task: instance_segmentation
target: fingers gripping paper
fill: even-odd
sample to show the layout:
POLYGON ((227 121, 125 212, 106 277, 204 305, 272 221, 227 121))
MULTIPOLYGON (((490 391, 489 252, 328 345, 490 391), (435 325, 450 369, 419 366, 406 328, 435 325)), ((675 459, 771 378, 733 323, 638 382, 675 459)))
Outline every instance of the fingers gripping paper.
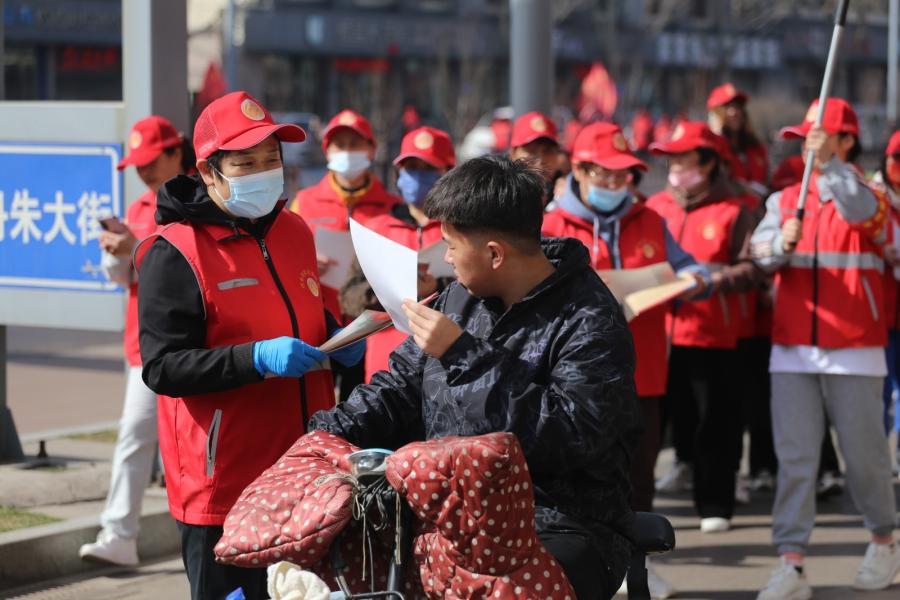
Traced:
POLYGON ((662 262, 641 268, 618 270, 602 270, 597 272, 622 306, 628 321, 645 311, 675 298, 687 291, 696 287, 696 280, 690 275, 677 276, 668 263, 662 262))
POLYGON ((372 231, 351 219, 350 224, 351 236, 359 264, 372 289, 397 329, 410 335, 408 320, 402 310, 403 299, 417 299, 418 253, 372 231))

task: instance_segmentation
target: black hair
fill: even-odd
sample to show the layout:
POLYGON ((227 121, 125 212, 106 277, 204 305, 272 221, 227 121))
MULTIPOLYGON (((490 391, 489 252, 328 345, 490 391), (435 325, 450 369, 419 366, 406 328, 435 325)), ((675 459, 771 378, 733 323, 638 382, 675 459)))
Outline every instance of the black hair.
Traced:
POLYGON ((181 168, 183 173, 188 174, 192 173, 195 169, 196 157, 193 145, 186 137, 183 137, 180 145, 171 147, 164 150, 164 153, 169 156, 173 155, 177 148, 181 148, 181 168))
POLYGON ((847 136, 852 137, 854 141, 854 145, 848 150, 845 162, 850 163, 855 163, 859 157, 862 151, 861 145, 857 136, 849 133, 840 133, 838 138, 843 138, 847 136))
MULTIPOLYGON (((214 152, 206 159, 213 171, 213 176, 218 179, 221 174, 221 164, 224 159, 231 154, 238 151, 230 150, 223 150, 219 149, 214 152)), ((279 157, 283 160, 283 149, 281 140, 277 140, 278 142, 279 157)))
POLYGON ((698 147, 697 150, 699 157, 699 165, 705 165, 714 160, 715 164, 709 175, 709 180, 713 181, 717 178, 720 171, 720 166, 723 158, 715 151, 709 148, 703 147, 698 147))
POLYGON ((632 185, 635 189, 638 188, 644 176, 643 171, 639 168, 635 166, 630 168, 629 171, 632 177, 632 185))
POLYGON ((542 174, 525 161, 511 159, 503 154, 474 158, 458 166, 439 179, 429 192, 423 206, 424 213, 431 219, 442 221, 465 233, 487 232, 498 233, 516 245, 521 252, 529 254, 540 251, 541 228, 544 210, 543 203, 546 181, 542 174))

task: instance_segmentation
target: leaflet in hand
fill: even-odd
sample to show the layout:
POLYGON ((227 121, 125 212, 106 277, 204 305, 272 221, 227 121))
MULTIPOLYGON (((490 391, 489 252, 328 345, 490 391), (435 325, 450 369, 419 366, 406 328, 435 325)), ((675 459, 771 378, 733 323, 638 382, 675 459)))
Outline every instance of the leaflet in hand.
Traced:
POLYGON ((339 290, 346 282, 350 268, 355 257, 354 249, 350 233, 346 231, 340 231, 319 227, 315 233, 315 244, 317 253, 327 257, 333 261, 325 272, 320 276, 320 280, 323 285, 339 290))
POLYGON ((388 328, 393 325, 391 319, 387 312, 366 310, 337 334, 322 344, 318 349, 325 353, 334 352, 361 340, 373 334, 388 328))
POLYGON ((357 258, 365 277, 382 306, 390 316, 396 328, 405 333, 410 334, 408 319, 402 309, 402 304, 405 299, 413 299, 417 298, 418 280, 418 256, 417 252, 372 231, 350 218, 350 231, 357 258))
POLYGON ((628 321, 649 309, 669 301, 696 287, 697 283, 694 277, 688 274, 677 276, 667 262, 661 262, 646 267, 631 269, 602 270, 597 272, 622 306, 628 321))
POLYGON ((419 258, 419 264, 428 264, 428 271, 434 278, 456 278, 452 265, 443 260, 448 248, 447 244, 443 239, 439 241, 420 250, 418 254, 419 258))

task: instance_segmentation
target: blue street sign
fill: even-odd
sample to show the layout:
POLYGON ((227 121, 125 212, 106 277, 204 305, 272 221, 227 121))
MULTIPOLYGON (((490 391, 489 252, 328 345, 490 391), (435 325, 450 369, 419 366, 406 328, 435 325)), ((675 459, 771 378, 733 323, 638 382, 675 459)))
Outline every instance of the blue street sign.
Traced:
POLYGON ((120 288, 105 279, 100 268, 101 252, 97 241, 102 231, 98 219, 114 215, 122 217, 122 178, 116 167, 122 155, 121 144, 41 144, 0 142, 0 287, 33 288, 54 290, 115 291, 120 288))

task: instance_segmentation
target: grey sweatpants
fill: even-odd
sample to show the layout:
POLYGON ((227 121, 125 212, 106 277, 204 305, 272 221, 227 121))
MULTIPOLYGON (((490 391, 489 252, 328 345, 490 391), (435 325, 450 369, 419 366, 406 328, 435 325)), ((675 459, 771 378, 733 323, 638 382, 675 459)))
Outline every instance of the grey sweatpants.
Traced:
POLYGON ((787 552, 806 553, 815 518, 815 494, 820 450, 825 428, 825 411, 837 433, 839 446, 847 466, 846 481, 854 503, 864 516, 865 527, 877 535, 887 535, 894 529, 896 518, 889 451, 882 422, 882 398, 883 378, 869 376, 771 373, 773 434, 778 462, 777 490, 773 511, 773 538, 780 554, 787 552))

